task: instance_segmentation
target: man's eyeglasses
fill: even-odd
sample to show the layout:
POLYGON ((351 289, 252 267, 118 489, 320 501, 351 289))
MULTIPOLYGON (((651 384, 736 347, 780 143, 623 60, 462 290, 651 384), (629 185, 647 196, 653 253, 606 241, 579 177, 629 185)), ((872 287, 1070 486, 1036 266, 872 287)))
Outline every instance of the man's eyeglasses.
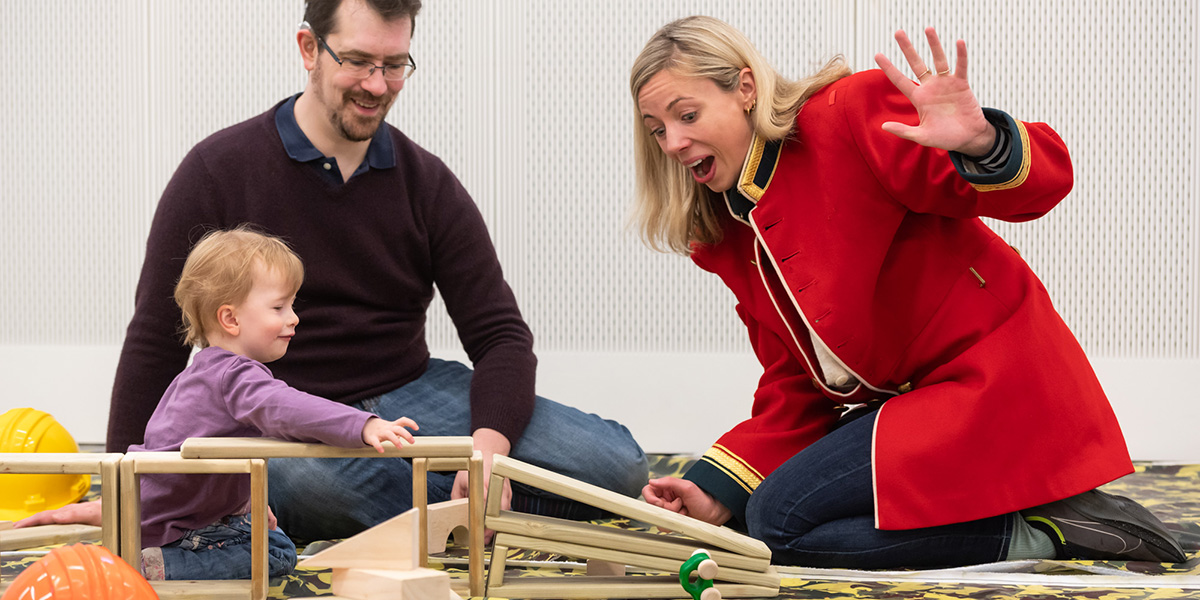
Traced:
POLYGON ((415 61, 410 53, 408 64, 378 65, 371 62, 348 58, 342 59, 328 46, 322 38, 314 33, 314 36, 317 40, 344 72, 358 79, 365 79, 370 77, 377 69, 381 70, 385 80, 394 82, 407 80, 412 75, 416 68, 415 61))

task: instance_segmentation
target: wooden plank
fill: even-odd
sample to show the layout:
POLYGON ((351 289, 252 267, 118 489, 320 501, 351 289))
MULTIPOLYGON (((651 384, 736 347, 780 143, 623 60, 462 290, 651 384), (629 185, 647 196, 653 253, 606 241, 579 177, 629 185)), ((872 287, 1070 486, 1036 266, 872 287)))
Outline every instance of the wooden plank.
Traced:
POLYGON ((382 455, 372 447, 354 448, 340 448, 323 444, 292 442, 266 438, 188 438, 182 446, 181 453, 185 458, 275 458, 298 457, 314 458, 327 457, 462 457, 469 458, 474 450, 472 438, 468 436, 418 436, 415 443, 397 448, 389 442, 382 442, 386 450, 382 455))
POLYGON ((175 598, 201 598, 217 600, 244 600, 252 595, 252 582, 248 580, 173 580, 171 581, 151 581, 150 583, 160 599, 175 598))
POLYGON ((212 474, 221 473, 226 474, 251 473, 251 459, 240 458, 189 459, 176 452, 133 452, 127 454, 122 463, 129 462, 133 464, 134 474, 212 474))
POLYGON ((119 461, 122 455, 118 453, 0 453, 0 473, 39 474, 100 474, 100 466, 106 462, 119 461))
MULTIPOLYGON (((698 546, 713 546, 747 556, 770 559, 771 553, 764 543, 726 528, 717 526, 695 519, 580 481, 504 456, 496 456, 493 461, 492 474, 504 477, 629 518, 647 523, 692 537, 704 543, 698 546)), ((493 513, 489 502, 489 516, 496 516, 498 512, 493 513)))
POLYGON ((468 470, 470 459, 458 458, 451 458, 432 457, 428 459, 427 470, 435 472, 468 470))
POLYGON ((250 459, 251 490, 251 560, 252 564, 251 589, 251 600, 265 600, 268 594, 269 586, 268 561, 268 495, 267 464, 265 459, 250 459))
POLYGON ((502 499, 504 478, 493 471, 491 475, 487 494, 485 515, 485 519, 499 515, 502 499))
POLYGON ((664 534, 626 530, 589 523, 501 510, 500 516, 487 518, 487 526, 496 531, 553 540, 563 541, 675 559, 682 561, 687 560, 697 548, 703 548, 720 566, 760 572, 767 570, 770 565, 769 559, 744 556, 706 547, 695 540, 664 534))
POLYGON ((71 544, 81 542, 92 542, 102 540, 102 528, 91 525, 73 524, 52 524, 0 531, 0 551, 10 551, 26 549, 58 544, 71 544))
MULTIPOLYGON (((683 561, 662 557, 558 541, 504 533, 496 533, 496 543, 507 547, 528 549, 564 555, 577 558, 596 559, 639 567, 654 571, 669 572, 678 572, 683 561)), ((780 577, 774 569, 770 568, 764 572, 755 572, 725 567, 719 564, 719 570, 715 580, 775 588, 779 587, 780 577)))
POLYGON ((426 458, 413 458, 412 463, 412 508, 416 509, 417 513, 416 533, 418 538, 417 543, 419 551, 417 566, 424 568, 428 567, 428 514, 427 469, 426 458))
POLYGON ((468 491, 469 521, 468 525, 469 573, 469 595, 473 597, 481 597, 485 595, 484 569, 484 538, 485 534, 484 517, 484 503, 483 498, 484 492, 482 455, 480 451, 474 451, 468 465, 468 491))
POLYGON ((120 555, 120 490, 119 479, 120 465, 123 455, 119 454, 107 454, 107 458, 101 462, 99 472, 101 480, 101 510, 102 544, 115 555, 120 555))
POLYGON ((125 459, 120 462, 120 506, 119 511, 120 533, 120 551, 119 556, 132 566, 138 573, 142 573, 141 548, 140 489, 140 480, 135 470, 134 460, 125 459))
MULTIPOLYGON (((668 598, 691 599, 690 594, 683 589, 677 576, 633 576, 617 577, 565 576, 561 577, 531 577, 513 578, 503 585, 489 586, 488 595, 492 597, 515 599, 560 599, 619 598, 668 598)), ((778 596, 779 589, 742 584, 722 583, 715 586, 724 598, 754 598, 778 596)))
POLYGON ((503 584, 505 572, 508 549, 507 547, 494 542, 492 547, 491 560, 489 564, 487 582, 487 588, 490 592, 484 595, 491 595, 490 590, 503 584))

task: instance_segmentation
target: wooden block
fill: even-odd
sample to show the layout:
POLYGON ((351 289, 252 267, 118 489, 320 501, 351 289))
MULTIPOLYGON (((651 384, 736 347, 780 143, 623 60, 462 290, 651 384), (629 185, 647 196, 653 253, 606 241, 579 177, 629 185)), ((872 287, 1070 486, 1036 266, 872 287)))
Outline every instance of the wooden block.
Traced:
MULTIPOLYGON (((455 500, 445 501, 428 505, 426 510, 427 514, 428 530, 427 552, 433 554, 445 552, 448 539, 453 532, 466 531, 469 526, 469 498, 462 498, 455 500)), ((456 533, 456 542, 460 539, 456 533)))
MULTIPOLYGON (((504 456, 496 456, 493 461, 492 474, 518 481, 549 492, 624 516, 692 537, 701 542, 697 547, 716 547, 747 556, 770 559, 771 553, 764 543, 726 528, 716 526, 589 484, 504 456)), ((492 513, 489 501, 489 516, 498 516, 498 511, 492 513)))
POLYGON ((427 504, 428 500, 427 487, 427 467, 425 458, 413 458, 412 463, 412 508, 417 511, 417 518, 416 529, 418 553, 417 558, 417 567, 428 567, 428 519, 427 504))
POLYGON ((484 569, 484 538, 485 534, 484 517, 485 508, 484 504, 483 463, 481 451, 474 451, 468 463, 468 478, 469 522, 468 532, 469 542, 469 595, 473 597, 481 597, 485 595, 484 569))
MULTIPOLYGON (((539 577, 514 578, 508 583, 498 586, 489 585, 488 597, 514 599, 554 599, 631 598, 668 598, 691 599, 690 594, 683 589, 677 576, 664 576, 589 577, 585 576, 539 577)), ((753 598, 778 596, 779 589, 742 584, 724 583, 716 586, 723 598, 753 598)))
POLYGON ((493 470, 488 487, 485 516, 485 518, 499 515, 502 497, 504 478, 493 470))
POLYGON ((586 565, 586 574, 593 577, 604 576, 624 576, 626 572, 626 564, 612 562, 595 559, 588 559, 586 565))
POLYGON ((13 521, 0 521, 0 531, 11 529, 13 526, 13 521))
POLYGON ((74 524, 53 524, 13 529, 8 529, 0 532, 0 551, 10 551, 26 549, 58 544, 68 544, 99 541, 102 536, 102 528, 90 525, 74 524))
POLYGON ((186 458, 177 452, 135 452, 127 454, 123 462, 132 462, 135 474, 227 474, 250 473, 251 465, 248 458, 229 458, 195 459, 186 458))
POLYGON ((298 563, 297 567, 314 568, 396 570, 407 570, 419 567, 419 537, 416 530, 418 510, 414 508, 328 548, 298 563))
POLYGON ((383 442, 386 451, 381 455, 372 447, 348 449, 314 443, 291 442, 266 438, 188 438, 182 446, 181 453, 186 458, 267 458, 306 457, 312 458, 327 457, 442 457, 446 458, 461 457, 469 458, 474 451, 472 438, 468 436, 418 436, 415 443, 397 448, 389 442, 383 442))
POLYGON ((160 599, 175 598, 200 598, 218 600, 244 600, 252 595, 251 588, 253 582, 246 580, 173 580, 169 581, 151 581, 150 583, 160 599))
MULTIPOLYGON (((487 526, 496 531, 552 540, 556 540, 676 559, 681 562, 687 560, 697 548, 703 547, 697 541, 668 534, 658 534, 642 531, 632 531, 588 523, 508 511, 501 511, 498 517, 487 517, 487 526)), ((770 565, 769 559, 749 557, 709 548, 703 548, 719 565, 751 571, 765 571, 770 565)))
POLYGON ((119 556, 132 566, 138 573, 142 573, 141 554, 140 482, 140 480, 135 470, 134 460, 121 460, 120 467, 120 549, 119 556))
POLYGON ((0 473, 43 474, 95 474, 101 476, 102 522, 102 544, 116 555, 120 553, 119 536, 119 463, 124 455, 117 453, 0 453, 0 473))
POLYGON ((450 458, 430 457, 428 463, 427 470, 437 472, 466 470, 469 468, 469 459, 459 458, 450 458))
MULTIPOLYGON (((661 557, 582 545, 573 543, 501 533, 496 533, 495 543, 504 545, 511 548, 521 548, 566 555, 579 558, 596 559, 640 567, 650 570, 670 573, 679 571, 683 561, 661 557)), ((717 580, 767 587, 779 588, 780 577, 772 567, 763 572, 755 572, 729 568, 722 565, 717 576, 717 580)))
POLYGON ((252 569, 251 584, 251 597, 257 600, 265 600, 269 587, 268 560, 268 489, 266 459, 250 459, 250 470, 252 483, 251 488, 251 563, 252 569))
POLYGON ((449 597, 450 589, 450 579, 447 573, 431 569, 419 567, 411 570, 347 569, 334 569, 332 575, 332 590, 334 594, 360 600, 443 600, 449 597))
POLYGON ((185 459, 178 452, 134 452, 126 454, 120 463, 121 496, 120 509, 121 535, 121 557, 141 573, 140 474, 166 474, 249 473, 251 481, 251 578, 250 582, 221 580, 206 582, 199 587, 182 585, 164 587, 173 596, 223 597, 226 588, 242 598, 248 597, 252 600, 265 600, 269 586, 267 571, 267 481, 266 460, 259 458, 185 459))
POLYGON ((488 570, 487 585, 487 589, 489 590, 503 584, 507 558, 508 548, 497 543, 493 543, 491 555, 491 559, 488 570))

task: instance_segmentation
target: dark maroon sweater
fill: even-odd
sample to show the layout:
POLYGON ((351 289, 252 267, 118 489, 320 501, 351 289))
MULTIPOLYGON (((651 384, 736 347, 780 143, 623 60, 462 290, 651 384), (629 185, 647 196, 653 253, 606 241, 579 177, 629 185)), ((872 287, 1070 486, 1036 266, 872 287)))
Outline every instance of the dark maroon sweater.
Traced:
POLYGON ((344 403, 350 403, 388 392, 418 378, 427 367, 429 355, 425 338, 425 315, 436 284, 475 370, 471 387, 471 431, 481 427, 495 428, 515 444, 529 419, 533 407, 536 360, 532 351, 532 336, 505 281, 482 217, 462 185, 443 163, 388 124, 397 164, 387 169, 371 169, 338 187, 323 179, 313 166, 288 157, 273 119, 279 104, 266 113, 218 132, 196 145, 182 162, 162 195, 152 224, 136 296, 135 314, 128 328, 116 375, 108 424, 107 449, 116 453, 142 441, 145 425, 172 379, 184 369, 190 350, 179 341, 180 312, 173 300, 173 289, 191 245, 208 230, 250 223, 289 242, 305 263, 306 277, 295 304, 301 323, 285 357, 268 365, 278 378, 303 391, 344 403))

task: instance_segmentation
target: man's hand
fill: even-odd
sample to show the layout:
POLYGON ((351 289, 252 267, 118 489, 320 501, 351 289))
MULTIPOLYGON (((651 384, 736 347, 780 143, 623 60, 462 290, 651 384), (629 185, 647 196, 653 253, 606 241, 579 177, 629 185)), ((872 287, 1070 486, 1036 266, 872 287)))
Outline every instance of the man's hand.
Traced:
MULTIPOLYGON (((495 455, 507 456, 511 449, 511 443, 504 435, 495 430, 487 428, 480 428, 472 434, 474 449, 481 451, 483 462, 483 500, 486 504, 493 461, 495 455)), ((452 499, 468 498, 469 484, 468 471, 459 471, 456 475, 451 495, 452 499)), ((505 479, 503 488, 500 506, 502 510, 510 510, 512 493, 509 481, 505 479)), ((485 535, 485 543, 489 543, 493 534, 492 530, 486 530, 485 535)))
POLYGON ((102 522, 101 500, 95 500, 87 502, 69 504, 60 508, 40 512, 14 523, 14 529, 18 528, 54 524, 83 524, 101 526, 102 522))
POLYGON ((643 490, 643 497, 650 504, 715 525, 722 525, 732 517, 731 511, 720 502, 691 481, 672 477, 664 477, 650 480, 643 490))

